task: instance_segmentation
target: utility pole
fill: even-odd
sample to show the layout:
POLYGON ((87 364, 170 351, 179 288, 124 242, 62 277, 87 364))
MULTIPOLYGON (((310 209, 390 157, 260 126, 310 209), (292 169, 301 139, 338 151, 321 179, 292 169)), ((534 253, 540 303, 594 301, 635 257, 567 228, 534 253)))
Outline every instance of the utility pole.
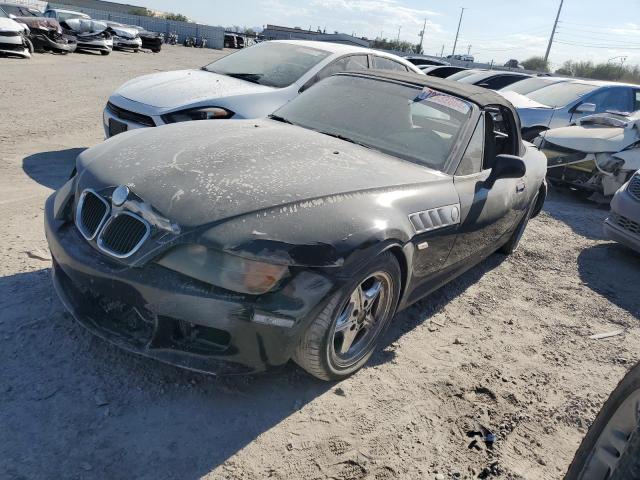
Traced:
POLYGON ((420 52, 422 53, 424 52, 423 45, 424 36, 426 28, 426 23, 427 19, 425 17, 423 28, 420 34, 421 41, 420 42, 420 52))
POLYGON ((443 56, 445 46, 443 43, 440 55, 441 59, 443 56))
POLYGON ((470 52, 472 45, 468 45, 468 51, 467 55, 470 55, 470 52))
POLYGON ((401 41, 400 40, 400 36, 401 28, 403 27, 399 26, 397 38, 397 42, 401 41))
POLYGON ((455 52, 459 35, 461 23, 465 7, 461 7, 461 12, 459 20, 459 22, 455 39, 453 48, 452 55, 455 55, 455 52))
POLYGON ((564 0, 560 0, 560 3, 557 14, 552 31, 547 48, 544 59, 545 63, 547 63, 554 37, 559 19, 564 0))

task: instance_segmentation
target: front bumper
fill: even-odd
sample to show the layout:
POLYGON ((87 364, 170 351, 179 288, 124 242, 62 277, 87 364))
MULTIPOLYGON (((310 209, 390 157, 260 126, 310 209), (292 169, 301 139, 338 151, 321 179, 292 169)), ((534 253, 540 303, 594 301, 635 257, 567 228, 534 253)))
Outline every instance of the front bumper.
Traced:
POLYGON ((26 45, 23 36, 18 34, 10 36, 6 35, 0 35, 0 53, 12 55, 16 55, 28 58, 31 56, 29 50, 26 45))
POLYGON ((113 40, 113 49, 121 49, 123 48, 136 50, 142 48, 142 40, 139 38, 132 39, 128 39, 120 37, 115 37, 114 35, 113 40))
POLYGON ((46 33, 42 32, 34 32, 33 30, 30 38, 36 50, 44 49, 62 53, 73 53, 77 47, 77 43, 74 37, 62 35, 59 36, 55 35, 52 37, 46 33))
POLYGON ((604 221, 604 232, 607 237, 620 243, 640 253, 640 201, 632 197, 627 190, 626 184, 616 194, 611 202, 611 211, 610 216, 604 221))
POLYGON ((126 350, 194 371, 217 374, 249 373, 265 370, 285 364, 291 357, 300 335, 308 323, 326 303, 333 290, 333 282, 325 276, 311 271, 302 271, 276 292, 256 297, 237 294, 206 285, 154 264, 132 269, 95 251, 80 235, 72 222, 56 220, 53 214, 54 193, 47 201, 45 209, 45 230, 53 260, 53 279, 56 290, 64 305, 79 322, 95 334, 126 350), (287 326, 263 320, 268 318, 289 322, 287 326))
POLYGON ((89 39, 78 37, 77 42, 77 49, 85 50, 106 51, 111 52, 113 48, 113 39, 89 39))

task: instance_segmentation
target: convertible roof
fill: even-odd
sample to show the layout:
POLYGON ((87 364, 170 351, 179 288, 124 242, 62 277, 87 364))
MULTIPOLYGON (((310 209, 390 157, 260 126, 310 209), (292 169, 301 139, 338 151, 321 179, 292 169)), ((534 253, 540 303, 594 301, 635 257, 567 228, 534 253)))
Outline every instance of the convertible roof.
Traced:
POLYGON ((426 75, 420 75, 401 72, 378 70, 367 70, 363 71, 346 72, 337 75, 356 75, 366 77, 372 77, 413 84, 417 86, 430 88, 466 99, 476 104, 481 107, 485 107, 491 105, 500 105, 515 111, 515 109, 512 104, 501 95, 487 89, 473 85, 426 75))

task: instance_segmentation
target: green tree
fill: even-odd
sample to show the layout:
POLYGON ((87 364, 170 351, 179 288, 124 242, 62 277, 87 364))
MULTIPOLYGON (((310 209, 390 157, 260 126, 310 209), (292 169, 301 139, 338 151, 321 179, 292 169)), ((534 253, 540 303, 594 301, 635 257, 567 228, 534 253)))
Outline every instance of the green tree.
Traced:
POLYGON ((173 13, 168 13, 164 15, 164 19, 176 21, 189 22, 189 20, 185 15, 173 13))
POLYGON ((149 17, 155 16, 153 12, 144 7, 135 7, 129 10, 129 14, 141 16, 151 16, 149 17))
POLYGON ((522 62, 522 66, 526 69, 536 71, 547 72, 549 71, 548 62, 542 57, 538 56, 534 56, 522 62))

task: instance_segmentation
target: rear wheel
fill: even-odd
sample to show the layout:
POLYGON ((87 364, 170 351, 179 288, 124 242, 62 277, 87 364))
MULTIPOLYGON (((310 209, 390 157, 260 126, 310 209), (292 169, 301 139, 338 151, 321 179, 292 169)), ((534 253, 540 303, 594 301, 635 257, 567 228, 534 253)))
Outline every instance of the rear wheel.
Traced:
POLYGON ((110 54, 110 51, 106 50, 102 50, 100 51, 101 55, 106 56, 110 54))
POLYGON ((578 449, 565 477, 565 480, 640 480, 640 362, 621 381, 605 403, 578 449))
POLYGON ((309 373, 323 380, 340 380, 349 376, 361 368, 368 360, 374 351, 382 334, 386 329, 395 312, 399 297, 401 272, 398 263, 393 254, 388 252, 379 256, 366 268, 360 271, 341 291, 337 292, 327 305, 306 329, 294 354, 294 360, 309 373))

